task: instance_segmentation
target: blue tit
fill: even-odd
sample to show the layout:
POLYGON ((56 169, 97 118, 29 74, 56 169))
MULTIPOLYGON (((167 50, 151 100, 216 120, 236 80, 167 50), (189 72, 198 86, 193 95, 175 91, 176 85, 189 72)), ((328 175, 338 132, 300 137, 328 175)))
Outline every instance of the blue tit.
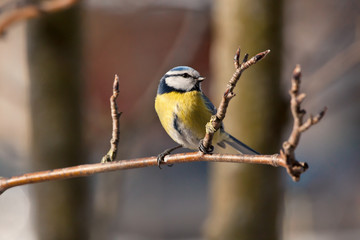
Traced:
MULTIPOLYGON (((184 66, 178 66, 168 71, 161 79, 159 84, 155 101, 155 109, 162 125, 167 133, 179 146, 165 151, 158 156, 158 166, 163 160, 164 156, 168 154, 173 150, 182 147, 190 149, 198 149, 201 140, 205 135, 205 125, 210 119, 211 115, 216 114, 216 109, 209 99, 205 95, 202 91, 200 84, 205 78, 200 75, 199 72, 190 67, 184 66)), ((228 144, 240 153, 245 154, 259 154, 249 147, 226 132, 222 126, 215 134, 213 138, 213 143, 223 147, 228 144)))

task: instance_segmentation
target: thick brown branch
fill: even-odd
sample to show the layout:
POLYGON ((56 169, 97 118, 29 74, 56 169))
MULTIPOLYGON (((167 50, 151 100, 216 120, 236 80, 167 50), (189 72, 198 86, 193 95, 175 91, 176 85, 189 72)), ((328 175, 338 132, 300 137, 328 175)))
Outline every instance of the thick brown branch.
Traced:
POLYGON ((116 100, 119 94, 119 79, 117 75, 115 75, 113 86, 113 93, 111 97, 110 98, 111 114, 112 120, 112 137, 110 141, 111 147, 110 145, 110 149, 106 155, 102 158, 101 163, 110 162, 115 160, 116 158, 117 153, 120 134, 120 130, 119 129, 120 123, 119 119, 121 115, 121 112, 118 112, 118 108, 117 105, 116 100))
MULTIPOLYGON (((126 160, 116 161, 105 163, 89 164, 59 169, 30 173, 9 178, 0 178, 0 194, 9 188, 22 185, 55 180, 65 179, 88 176, 98 173, 120 170, 153 166, 157 166, 157 157, 147 157, 145 158, 132 159, 126 160)), ((175 164, 189 162, 205 161, 212 162, 227 162, 240 163, 261 164, 286 167, 286 164, 283 159, 278 154, 272 155, 239 155, 217 154, 204 154, 200 152, 193 152, 191 153, 186 153, 169 155, 165 157, 166 164, 175 164)))
POLYGON ((27 5, 21 6, 12 10, 3 17, 0 21, 0 36, 4 34, 5 30, 12 24, 24 20, 37 17, 45 13, 49 13, 57 11, 68 8, 80 0, 53 0, 51 1, 42 1, 37 5, 27 5))
POLYGON ((205 152, 211 152, 212 146, 212 142, 213 136, 218 129, 220 128, 222 121, 225 117, 227 108, 230 101, 235 95, 233 91, 237 83, 241 76, 242 72, 262 59, 271 51, 267 50, 256 55, 249 60, 248 60, 248 54, 246 54, 241 64, 239 63, 240 53, 240 47, 236 53, 234 59, 235 72, 229 82, 226 89, 216 113, 210 120, 206 126, 206 134, 203 140, 202 139, 202 144, 201 149, 205 150, 205 152))

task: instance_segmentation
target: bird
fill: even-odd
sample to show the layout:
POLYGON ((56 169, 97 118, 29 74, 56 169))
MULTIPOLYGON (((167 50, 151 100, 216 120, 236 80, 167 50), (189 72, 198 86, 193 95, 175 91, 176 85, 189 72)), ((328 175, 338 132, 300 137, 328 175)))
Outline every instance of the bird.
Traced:
MULTIPOLYGON (((161 124, 167 133, 179 146, 168 149, 158 155, 157 160, 158 166, 164 162, 164 157, 169 154, 174 150, 182 147, 194 150, 199 148, 201 139, 205 136, 205 124, 209 121, 211 116, 215 114, 217 110, 207 96, 203 92, 201 88, 201 83, 206 79, 199 72, 192 68, 187 66, 177 66, 168 71, 160 80, 155 99, 155 109, 161 124)), ((241 154, 260 154, 248 146, 225 131, 223 124, 218 131, 214 134, 213 143, 223 148, 227 145, 229 145, 241 154)))

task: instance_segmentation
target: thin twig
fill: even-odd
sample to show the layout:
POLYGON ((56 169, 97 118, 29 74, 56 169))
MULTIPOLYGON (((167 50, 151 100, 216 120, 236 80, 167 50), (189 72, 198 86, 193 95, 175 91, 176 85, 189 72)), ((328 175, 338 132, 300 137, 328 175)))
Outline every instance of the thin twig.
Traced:
POLYGON ((301 69, 299 65, 297 65, 293 72, 291 89, 289 92, 291 99, 290 103, 291 105, 291 112, 294 120, 293 127, 292 131, 287 141, 283 142, 283 148, 280 152, 280 156, 283 157, 287 165, 287 171, 294 181, 298 181, 300 179, 300 175, 307 170, 308 166, 307 162, 298 162, 295 157, 295 150, 298 145, 302 133, 307 130, 312 126, 320 121, 327 111, 326 107, 315 117, 310 116, 304 124, 303 120, 304 116, 307 112, 301 108, 301 102, 305 99, 306 95, 304 93, 300 93, 301 73, 301 69))
POLYGON ((35 6, 31 0, 29 4, 23 3, 25 4, 20 4, 14 9, 8 12, 0 21, 0 37, 4 34, 6 29, 11 25, 17 22, 24 20, 41 16, 42 14, 49 13, 65 9, 70 7, 80 0, 53 0, 51 1, 42 1, 35 6))
POLYGON ((113 86, 113 93, 111 97, 110 98, 111 114, 112 120, 112 137, 110 141, 110 149, 106 155, 102 158, 101 163, 110 162, 114 161, 116 158, 117 153, 120 134, 120 123, 119 119, 121 115, 121 112, 118 112, 118 108, 117 105, 116 100, 119 94, 119 79, 118 75, 115 75, 113 86))
POLYGON ((256 55, 249 60, 248 59, 248 54, 245 54, 244 58, 241 64, 239 63, 240 53, 240 49, 239 47, 235 55, 234 60, 235 71, 227 86, 227 88, 222 98, 216 114, 212 116, 210 120, 206 125, 206 134, 200 146, 200 149, 205 152, 211 152, 213 148, 211 143, 214 135, 217 130, 221 127, 222 122, 225 117, 227 108, 230 101, 235 95, 233 91, 237 83, 241 76, 242 72, 249 68, 251 66, 255 64, 265 57, 271 50, 267 50, 256 55))

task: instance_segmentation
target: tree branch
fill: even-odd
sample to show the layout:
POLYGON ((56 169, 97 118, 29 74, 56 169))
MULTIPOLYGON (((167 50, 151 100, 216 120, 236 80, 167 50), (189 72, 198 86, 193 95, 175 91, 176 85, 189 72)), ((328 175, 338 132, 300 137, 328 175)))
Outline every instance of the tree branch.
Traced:
MULTIPOLYGON (((300 180, 300 175, 308 169, 307 163, 297 161, 295 157, 295 150, 299 142, 301 134, 312 126, 320 121, 326 112, 326 107, 315 117, 310 116, 304 123, 303 118, 305 114, 305 110, 301 108, 301 104, 305 97, 305 94, 299 92, 300 87, 301 73, 300 67, 297 65, 293 73, 291 91, 290 89, 291 101, 291 110, 294 122, 292 131, 288 139, 283 144, 283 149, 280 150, 280 154, 266 155, 242 155, 220 154, 205 154, 201 152, 196 152, 179 154, 167 155, 164 160, 166 164, 175 164, 179 163, 203 161, 214 162, 228 162, 239 163, 262 164, 276 167, 280 166, 285 168, 294 181, 300 180)), ((0 194, 12 187, 28 184, 54 180, 88 176, 98 173, 127 169, 153 166, 157 166, 157 157, 149 157, 109 162, 107 161, 115 159, 119 135, 119 121, 120 113, 117 112, 117 108, 115 100, 119 93, 118 77, 115 76, 113 88, 113 94, 110 99, 113 124, 113 133, 111 141, 111 147, 107 155, 103 157, 102 163, 82 165, 71 167, 46 171, 36 172, 8 178, 0 178, 0 194)), ((222 119, 224 119, 227 107, 231 98, 235 96, 233 90, 243 71, 260 60, 268 54, 269 50, 258 54, 248 61, 246 54, 241 65, 239 62, 240 49, 235 55, 234 62, 236 70, 228 85, 216 115, 212 116, 211 120, 207 125, 207 129, 211 124, 210 128, 219 129, 222 119)), ((207 131, 203 144, 208 150, 211 145, 212 133, 207 131)))
POLYGON ((102 158, 101 163, 110 162, 114 161, 116 158, 117 153, 120 134, 120 121, 119 119, 121 115, 121 112, 118 112, 118 108, 116 102, 116 100, 119 94, 119 79, 117 75, 115 75, 113 86, 113 94, 110 98, 111 113, 112 119, 112 137, 110 141, 111 147, 110 145, 110 149, 106 155, 102 158))
POLYGON ((290 89, 289 93, 291 97, 290 103, 291 105, 291 112, 294 120, 293 127, 292 131, 287 141, 283 142, 283 148, 280 152, 280 156, 283 158, 286 163, 286 168, 289 174, 294 181, 299 181, 300 175, 308 169, 308 164, 305 162, 298 162, 295 157, 295 150, 298 145, 300 138, 301 134, 312 126, 320 121, 327 111, 326 107, 321 111, 314 117, 310 116, 304 124, 303 120, 304 116, 307 112, 301 108, 301 103, 305 98, 307 94, 300 93, 301 73, 301 69, 299 65, 297 65, 293 72, 291 89, 290 89))
POLYGON ((15 2, 15 8, 7 13, 0 22, 0 36, 3 36, 7 28, 14 23, 24 20, 41 16, 42 14, 49 13, 65 9, 70 7, 80 0, 53 0, 51 1, 41 1, 39 4, 35 5, 31 2, 27 4, 26 1, 24 4, 20 4, 16 6, 15 2))
POLYGON ((242 72, 249 68, 251 66, 255 64, 265 57, 271 50, 267 50, 256 55, 249 60, 248 59, 248 54, 245 54, 244 58, 241 64, 239 63, 240 53, 240 49, 239 47, 235 55, 234 60, 235 71, 233 75, 228 84, 224 94, 222 98, 216 114, 212 116, 210 120, 206 125, 206 134, 200 145, 200 149, 205 152, 209 153, 213 151, 213 146, 211 145, 213 137, 215 133, 221 126, 222 122, 225 117, 227 108, 230 101, 235 95, 233 91, 237 83, 241 76, 242 72))
MULTIPOLYGON (((114 171, 119 170, 157 166, 157 157, 155 156, 142 158, 116 161, 105 163, 88 164, 52 170, 29 173, 22 175, 9 178, 0 178, 0 194, 9 188, 22 185, 63 179, 88 176, 98 173, 114 171)), ((192 152, 190 153, 185 153, 168 155, 164 158, 167 164, 176 164, 180 163, 204 161, 213 162, 226 162, 241 163, 262 164, 274 166, 286 166, 286 164, 282 158, 280 158, 278 154, 270 155, 241 155, 219 154, 204 154, 200 152, 192 152)))

